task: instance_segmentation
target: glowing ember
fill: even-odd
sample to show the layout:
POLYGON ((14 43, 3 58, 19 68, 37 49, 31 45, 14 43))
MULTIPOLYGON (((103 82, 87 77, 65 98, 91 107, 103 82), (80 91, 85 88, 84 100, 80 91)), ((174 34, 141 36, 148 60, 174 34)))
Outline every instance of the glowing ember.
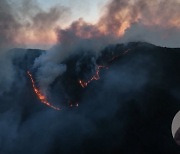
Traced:
POLYGON ((79 104, 74 104, 76 105, 70 104, 70 107, 76 106, 74 107, 79 107, 79 104))
POLYGON ((105 68, 105 66, 98 66, 95 74, 91 79, 86 82, 82 80, 79 80, 79 82, 82 88, 84 88, 88 86, 88 84, 94 80, 99 80, 100 78, 99 73, 101 68, 105 68))
POLYGON ((108 61, 111 62, 112 62, 116 59, 120 57, 120 55, 116 55, 118 56, 115 56, 108 61))
POLYGON ((130 50, 130 49, 127 50, 123 52, 124 55, 128 53, 130 50))
POLYGON ((61 109, 52 105, 50 104, 52 103, 49 103, 46 97, 47 96, 44 96, 41 92, 35 85, 35 83, 31 73, 28 71, 27 73, 31 80, 33 88, 34 91, 40 101, 47 106, 52 108, 56 110, 60 110, 61 109))

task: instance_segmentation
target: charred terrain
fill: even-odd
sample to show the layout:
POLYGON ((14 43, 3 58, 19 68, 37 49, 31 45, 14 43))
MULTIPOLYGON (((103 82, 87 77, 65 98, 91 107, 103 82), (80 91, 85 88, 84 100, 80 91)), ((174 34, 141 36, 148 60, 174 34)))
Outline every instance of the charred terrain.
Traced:
POLYGON ((98 54, 92 51, 78 51, 64 59, 61 64, 66 65, 66 71, 54 79, 48 88, 48 95, 42 94, 37 77, 38 67, 34 67, 34 63, 36 59, 48 51, 33 49, 13 49, 9 52, 15 72, 15 81, 10 91, 0 94, 0 100, 1 128, 2 136, 0 142, 0 153, 19 153, 17 154, 45 153, 49 154, 56 153, 91 153, 107 153, 136 154, 142 153, 147 154, 157 153, 161 154, 178 154, 180 149, 173 139, 171 132, 171 123, 174 116, 180 109, 180 48, 173 48, 159 47, 154 45, 142 42, 133 42, 125 44, 110 45, 101 50, 98 54))

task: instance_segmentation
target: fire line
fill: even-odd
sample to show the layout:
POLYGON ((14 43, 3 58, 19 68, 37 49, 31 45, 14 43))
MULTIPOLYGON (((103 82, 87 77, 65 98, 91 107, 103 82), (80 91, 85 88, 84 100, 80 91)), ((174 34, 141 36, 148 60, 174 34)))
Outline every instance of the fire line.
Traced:
MULTIPOLYGON (((104 68, 108 69, 110 67, 104 66, 98 66, 96 70, 95 76, 94 74, 91 79, 87 81, 80 80, 78 81, 82 88, 86 88, 88 85, 90 83, 94 80, 99 80, 100 78, 99 73, 102 68, 104 68)), ((120 57, 122 55, 118 55, 113 57, 108 61, 111 62, 120 57)), ((122 53, 123 55, 127 54, 130 50, 129 48, 128 50, 126 50, 122 53)))
POLYGON ((79 80, 79 83, 83 89, 84 88, 87 87, 89 83, 90 83, 94 80, 99 80, 100 78, 99 73, 101 68, 105 68, 105 66, 98 66, 96 71, 95 75, 93 75, 91 79, 86 82, 82 80, 79 80))
POLYGON ((28 71, 27 72, 28 76, 30 77, 33 89, 33 90, 40 101, 47 106, 56 110, 61 110, 61 109, 50 104, 52 103, 48 102, 47 98, 45 97, 47 96, 44 96, 40 90, 36 87, 34 80, 31 73, 28 71))

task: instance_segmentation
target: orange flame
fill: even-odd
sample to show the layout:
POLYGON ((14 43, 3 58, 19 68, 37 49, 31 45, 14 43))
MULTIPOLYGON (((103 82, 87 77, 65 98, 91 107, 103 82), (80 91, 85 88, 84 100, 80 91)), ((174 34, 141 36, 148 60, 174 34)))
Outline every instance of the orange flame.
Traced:
MULTIPOLYGON (((101 68, 105 68, 105 66, 98 66, 98 67, 95 74, 91 79, 86 82, 82 80, 79 80, 79 82, 82 88, 84 88, 88 86, 88 84, 94 80, 99 80, 100 78, 99 73, 101 68)), ((106 66, 106 68, 107 68, 107 67, 106 66)))
MULTIPOLYGON (((118 55, 113 57, 108 61, 111 62, 112 62, 121 56, 121 55, 118 55)), ((124 55, 128 53, 130 50, 131 49, 126 49, 128 50, 123 51, 122 55, 124 55)))
POLYGON ((49 103, 46 97, 47 96, 44 96, 41 92, 35 85, 35 83, 31 73, 28 71, 27 72, 27 73, 31 80, 33 89, 38 98, 41 102, 47 106, 52 108, 56 110, 60 110, 61 109, 52 105, 51 105, 50 101, 49 103))
MULTIPOLYGON (((88 84, 94 80, 99 80, 100 78, 99 73, 101 68, 104 68, 108 69, 108 67, 106 66, 98 66, 95 74, 91 79, 86 82, 82 80, 79 80, 79 84, 80 84, 82 88, 84 88, 88 86, 88 84)), ((120 57, 122 55, 118 55, 113 57, 108 61, 111 62, 120 57)), ((125 50, 122 54, 124 55, 127 54, 130 50, 131 49, 129 49, 125 50)))

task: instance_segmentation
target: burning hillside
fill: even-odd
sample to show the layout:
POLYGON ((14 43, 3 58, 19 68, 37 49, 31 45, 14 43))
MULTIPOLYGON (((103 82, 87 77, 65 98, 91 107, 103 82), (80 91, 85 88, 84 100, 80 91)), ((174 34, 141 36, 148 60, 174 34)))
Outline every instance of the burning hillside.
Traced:
MULTIPOLYGON (((50 87, 51 91, 56 86, 56 82, 60 82, 64 87, 66 92, 65 94, 68 99, 67 98, 66 100, 64 95, 64 100, 61 100, 61 102, 66 102, 66 105, 70 105, 70 108, 72 105, 77 106, 77 105, 81 98, 81 90, 82 92, 84 91, 79 86, 83 87, 82 88, 86 88, 91 82, 95 81, 100 80, 100 76, 101 70, 105 71, 111 67, 111 65, 122 57, 126 55, 130 49, 128 49, 128 44, 127 46, 123 45, 119 45, 119 49, 117 52, 116 46, 112 47, 108 48, 110 47, 105 48, 102 52, 102 54, 95 58, 94 52, 90 52, 88 55, 86 52, 82 52, 81 54, 77 54, 73 55, 69 58, 64 61, 64 65, 67 65, 67 69, 65 73, 60 76, 57 76, 51 84, 50 87), (72 91, 70 86, 74 87, 74 91, 75 90, 79 91, 79 94, 76 96, 75 92, 72 91), (66 87, 70 87, 67 90, 66 87), (65 84, 62 83, 67 83, 65 84)), ((39 100, 44 104, 56 110, 60 110, 59 108, 52 105, 52 103, 48 102, 47 97, 46 99, 46 94, 43 94, 43 89, 37 88, 35 84, 35 82, 32 75, 28 70, 27 73, 31 81, 33 89, 39 100)), ((132 49, 136 47, 135 43, 133 47, 132 45, 132 49)))
MULTIPOLYGON (((12 62, 16 72, 17 70, 15 83, 10 92, 1 95, 0 101, 4 103, 0 113, 2 113, 11 108, 16 110, 13 116, 20 116, 12 124, 16 125, 20 128, 18 136, 13 138, 15 142, 13 147, 9 150, 17 151, 15 147, 19 147, 23 140, 23 153, 30 146, 39 145, 36 141, 30 144, 26 144, 34 133, 40 133, 36 131, 39 129, 44 133, 48 132, 48 143, 45 149, 49 149, 50 153, 71 152, 76 149, 79 154, 82 150, 88 152, 94 152, 94 146, 97 152, 101 153, 104 149, 109 152, 123 152, 127 153, 132 152, 132 146, 139 154, 151 150, 144 145, 164 143, 164 146, 159 149, 161 153, 174 151, 175 154, 178 150, 173 141, 169 127, 172 119, 174 115, 180 107, 179 103, 178 90, 180 83, 178 70, 180 70, 179 57, 180 59, 179 49, 174 49, 158 47, 147 43, 136 42, 134 43, 110 45, 101 50, 98 55, 94 52, 88 51, 83 51, 77 52, 66 58, 60 63, 50 64, 42 70, 42 66, 33 64, 40 61, 40 57, 44 56, 50 51, 34 50, 24 50, 16 49, 11 51, 12 56, 18 50, 20 54, 13 57, 12 62), (134 137, 138 137, 143 143, 136 144, 134 148, 134 137), (29 129, 29 125, 32 125, 36 122, 36 127, 29 129), (72 142, 66 140, 66 138, 72 138, 72 142), (50 108, 57 110, 62 109, 59 113, 50 108), (164 142, 164 135, 168 136, 164 142), (107 141, 109 146, 104 146, 107 141), (31 136, 26 136, 26 132, 31 136), (63 145, 63 150, 59 148, 63 145), (23 139, 25 135, 27 139, 23 139), (72 146, 76 143, 76 147, 72 146), (20 135, 22 138, 17 137, 20 135), (21 80, 21 83, 17 81, 21 80)), ((151 149, 152 154, 158 151, 156 149, 151 149)), ((42 147, 37 147, 42 153, 42 147)), ((9 133, 9 129, 3 133, 9 133)), ((39 140, 34 136, 34 140, 39 140)), ((11 127, 16 130, 15 126, 11 127)), ((43 140, 41 136, 39 139, 43 140)))
POLYGON ((56 77, 48 86, 44 92, 43 87, 37 85, 41 85, 36 78, 36 85, 35 82, 35 77, 37 77, 38 72, 38 68, 33 68, 28 66, 25 68, 28 68, 27 73, 32 84, 33 90, 40 102, 56 110, 60 110, 60 108, 56 107, 49 102, 51 100, 55 101, 56 106, 68 107, 75 106, 80 103, 80 105, 85 91, 87 91, 88 86, 92 83, 92 85, 97 84, 95 83, 104 78, 103 75, 109 72, 113 69, 114 65, 127 57, 131 57, 133 54, 137 54, 141 53, 144 54, 148 54, 148 51, 152 53, 156 47, 150 44, 142 43, 131 43, 127 44, 111 45, 103 49, 98 56, 91 52, 88 54, 85 52, 76 53, 63 61, 63 65, 66 65, 67 69, 62 75, 56 77), (30 70, 34 73, 34 78, 29 71, 30 70), (58 90, 60 95, 56 94, 58 90), (48 99, 47 96, 47 88, 48 90, 48 99), (143 52, 140 50, 146 50, 143 52), (53 97, 54 94, 55 100, 53 97))

